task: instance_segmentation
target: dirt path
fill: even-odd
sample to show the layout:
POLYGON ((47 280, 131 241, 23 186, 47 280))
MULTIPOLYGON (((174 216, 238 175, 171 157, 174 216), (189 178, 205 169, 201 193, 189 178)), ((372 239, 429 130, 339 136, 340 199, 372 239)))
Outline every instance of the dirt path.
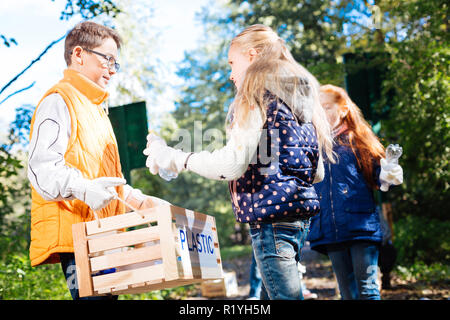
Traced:
MULTIPOLYGON (((319 300, 333 300, 340 299, 339 293, 332 268, 331 263, 328 258, 314 251, 310 250, 309 246, 305 246, 302 250, 302 264, 306 266, 306 272, 304 279, 306 286, 310 291, 317 294, 319 300)), ((391 282, 392 288, 389 290, 381 290, 381 296, 383 300, 449 300, 450 298, 450 285, 448 281, 445 283, 431 283, 409 282, 401 279, 393 273, 391 282)), ((251 262, 251 257, 243 257, 223 262, 223 267, 225 272, 235 272, 238 286, 238 294, 228 298, 231 299, 246 299, 249 292, 249 273, 251 262)), ((223 297, 218 299, 225 299, 223 297)))
MULTIPOLYGON (((318 299, 327 300, 338 298, 336 284, 330 262, 326 261, 325 257, 314 251, 310 250, 309 246, 307 246, 302 249, 302 264, 306 266, 307 273, 304 276, 304 280, 307 288, 318 295, 318 299)), ((242 257, 228 261, 224 261, 223 264, 224 272, 235 272, 238 285, 238 295, 233 298, 235 299, 246 299, 250 290, 249 281, 249 273, 251 262, 251 257, 242 257)))

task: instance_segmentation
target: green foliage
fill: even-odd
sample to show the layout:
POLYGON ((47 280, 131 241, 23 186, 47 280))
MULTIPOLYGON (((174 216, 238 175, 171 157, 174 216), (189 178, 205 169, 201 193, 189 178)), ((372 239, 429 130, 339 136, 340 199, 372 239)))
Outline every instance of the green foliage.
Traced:
POLYGON ((450 273, 450 268, 449 264, 435 263, 428 265, 422 262, 418 262, 408 267, 402 266, 397 266, 396 271, 400 278, 407 281, 416 281, 431 282, 438 283, 444 285, 449 283, 450 273))
MULTIPOLYGON (((28 255, 16 254, 11 254, 4 259, 0 260, 0 300, 72 300, 60 264, 44 265, 36 267, 31 267, 28 255)), ((160 300, 181 299, 195 293, 195 285, 188 285, 169 289, 154 291, 143 294, 130 295, 128 294, 119 296, 119 300, 160 300)))
POLYGON ((17 169, 22 168, 22 165, 18 159, 9 153, 7 149, 3 146, 0 146, 0 201, 4 207, 6 204, 8 195, 13 193, 14 189, 2 182, 6 180, 6 179, 18 174, 17 173, 17 169))
MULTIPOLYGON (((211 150, 222 147, 224 141, 204 139, 208 129, 218 129, 225 138, 224 126, 226 112, 233 98, 234 88, 228 78, 227 51, 231 39, 247 25, 261 23, 271 26, 286 42, 294 57, 322 82, 344 86, 345 71, 342 56, 345 52, 364 53, 382 52, 389 56, 386 65, 388 71, 383 86, 383 96, 378 107, 380 112, 388 117, 381 122, 380 135, 384 142, 402 144, 404 154, 400 160, 404 171, 405 183, 387 193, 387 200, 393 204, 395 219, 395 246, 398 250, 397 271, 404 279, 446 280, 449 274, 450 246, 449 224, 445 209, 450 201, 449 161, 450 147, 449 84, 448 5, 446 1, 392 0, 367 1, 333 0, 283 1, 235 0, 223 5, 208 6, 199 16, 204 26, 204 37, 198 49, 188 52, 178 68, 178 74, 185 83, 178 88, 180 95, 176 102, 176 110, 164 119, 159 133, 173 146, 180 142, 175 134, 181 129, 190 133, 190 151, 211 150)), ((29 186, 26 180, 23 156, 12 152, 12 146, 26 143, 28 115, 31 109, 25 106, 19 111, 7 144, 0 147, 0 299, 71 299, 59 264, 31 268, 28 256, 29 234, 29 186)), ((146 33, 144 38, 138 36, 153 28, 148 24, 151 17, 145 12, 130 11, 128 15, 116 15, 120 10, 125 11, 133 2, 126 2, 124 7, 116 7, 113 1, 67 1, 61 19, 77 14, 87 18, 104 13, 115 19, 107 21, 116 24, 129 43, 124 48, 123 55, 130 64, 117 87, 120 96, 113 97, 114 105, 139 100, 154 101, 164 84, 156 75, 157 66, 150 59, 146 45, 155 43, 157 37, 146 33), (129 16, 138 17, 131 25, 129 16), (137 48, 126 52, 126 47, 137 48)), ((167 182, 143 169, 132 170, 133 186, 148 194, 162 198, 176 205, 216 216, 223 260, 250 253, 248 245, 236 245, 236 224, 231 207, 227 183, 205 179, 193 173, 182 173, 177 179, 167 182)), ((194 285, 136 295, 124 295, 119 299, 180 299, 196 290, 194 285)), ((4 45, 14 43, 12 39, 0 35, 4 45)), ((242 227, 240 231, 243 241, 249 231, 242 227)), ((161 113, 155 113, 150 116, 152 122, 161 113)))
MULTIPOLYGON (((18 171, 24 169, 20 159, 16 156, 11 154, 7 147, 3 146, 0 146, 0 249, 3 249, 3 244, 6 240, 6 236, 11 232, 9 228, 12 218, 8 216, 14 212, 15 199, 20 199, 20 195, 24 195, 24 190, 23 185, 14 183, 18 178, 18 171)), ((8 243, 4 245, 8 248, 8 243)))
POLYGON ((444 23, 448 6, 445 1, 385 1, 384 9, 390 9, 390 14, 399 16, 403 19, 399 23, 405 36, 401 41, 391 41, 385 46, 391 57, 384 88, 384 96, 388 97, 387 92, 394 91, 394 97, 389 101, 381 102, 391 106, 389 117, 383 124, 381 133, 387 141, 394 141, 403 147, 404 154, 400 160, 404 170, 405 181, 402 186, 390 194, 390 201, 395 203, 396 211, 406 214, 423 215, 443 219, 449 218, 442 209, 450 202, 450 170, 449 166, 450 144, 450 109, 449 60, 450 56, 448 26, 444 23))
MULTIPOLYGON (((311 72, 323 83, 331 83, 342 86, 344 85, 343 79, 344 73, 341 56, 346 48, 347 38, 344 34, 344 25, 356 25, 357 22, 351 19, 351 11, 356 9, 358 1, 339 1, 325 0, 299 1, 295 0, 273 1, 260 1, 254 0, 248 1, 236 0, 231 2, 240 6, 229 16, 232 21, 240 21, 246 25, 261 23, 272 27, 285 41, 295 59, 311 72)), ((355 34, 359 29, 355 27, 355 34)))
MULTIPOLYGON (((4 214, 3 217, 3 222, 0 228, 0 261, 7 258, 8 256, 20 253, 27 254, 30 238, 30 228, 29 211, 25 211, 25 214, 16 213, 14 216, 14 211, 11 211, 13 206, 2 206, 0 209, 0 213, 4 214), (5 211, 8 215, 4 215, 5 211)), ((25 201, 19 204, 20 207, 29 207, 29 194, 23 191, 25 201)))
POLYGON ((14 151, 14 147, 25 144, 28 139, 29 129, 29 124, 33 110, 28 105, 17 109, 16 119, 10 124, 10 132, 6 143, 0 146, 0 259, 9 254, 16 252, 20 252, 28 246, 29 234, 29 216, 30 192, 27 181, 24 163, 25 153, 18 151, 14 151))
POLYGON ((375 2, 361 1, 297 1, 289 0, 277 1, 230 1, 239 6, 230 16, 230 20, 246 25, 261 23, 269 25, 285 39, 295 58, 307 68, 323 83, 331 83, 343 86, 345 72, 342 62, 342 54, 349 52, 360 53, 374 53, 387 58, 383 63, 387 69, 382 87, 382 96, 375 111, 386 116, 381 125, 380 136, 385 143, 399 143, 405 152, 400 161, 404 171, 405 183, 388 194, 387 199, 398 213, 420 215, 425 211, 430 216, 446 220, 445 212, 441 209, 450 201, 449 159, 450 131, 449 67, 448 2, 443 0, 425 1, 380 0, 375 2))
POLYGON ((70 292, 67 287, 63 273, 59 264, 41 266, 34 268, 31 267, 29 259, 27 255, 17 254, 9 254, 6 259, 0 260, 0 300, 30 300, 34 299, 55 300, 71 300, 70 292))
POLYGON ((121 71, 114 76, 114 81, 109 88, 110 95, 109 100, 110 106, 116 106, 143 101, 147 101, 147 109, 150 125, 159 117, 162 110, 158 110, 155 106, 155 102, 159 99, 167 85, 165 78, 161 76, 165 66, 161 64, 155 56, 157 56, 161 43, 160 35, 161 31, 154 18, 154 5, 142 0, 121 0, 118 4, 120 11, 118 15, 113 17, 104 15, 95 20, 100 23, 113 27, 122 36, 122 45, 120 51, 120 57, 121 71))
POLYGON ((395 222, 394 231, 395 236, 394 243, 398 253, 397 261, 399 265, 409 266, 417 262, 422 262, 428 265, 434 263, 440 262, 449 265, 450 263, 450 222, 446 222, 422 216, 414 216, 410 215, 395 222))
POLYGON ((67 0, 65 8, 61 13, 60 20, 66 20, 70 19, 74 15, 78 14, 84 19, 91 19, 97 16, 104 14, 110 15, 114 17, 121 11, 115 3, 117 1, 105 0, 101 0, 97 1, 93 0, 76 0, 78 1, 71 0, 67 0))

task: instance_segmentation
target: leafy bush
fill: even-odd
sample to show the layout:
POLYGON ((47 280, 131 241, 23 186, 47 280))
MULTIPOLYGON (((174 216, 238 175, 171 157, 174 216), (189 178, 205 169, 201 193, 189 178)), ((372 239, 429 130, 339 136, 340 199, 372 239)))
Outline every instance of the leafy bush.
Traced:
POLYGON ((401 266, 397 266, 396 272, 403 280, 410 281, 416 281, 418 280, 426 282, 437 282, 442 284, 449 281, 450 271, 450 266, 440 263, 435 263, 428 265, 422 262, 418 262, 408 267, 401 266))
POLYGON ((386 141, 394 141, 403 147, 403 155, 400 161, 404 171, 405 182, 388 195, 390 201, 405 215, 427 216, 443 220, 447 218, 444 208, 450 202, 450 172, 449 168, 450 140, 450 88, 448 75, 450 67, 450 54, 448 25, 446 23, 447 1, 438 0, 434 1, 381 1, 384 9, 392 16, 396 16, 405 30, 405 37, 400 41, 392 41, 385 47, 391 57, 388 67, 387 78, 384 82, 384 105, 391 106, 389 116, 383 123, 381 132, 386 141), (390 98, 389 91, 395 92, 394 97, 390 98))
POLYGON ((398 255, 397 262, 399 265, 410 266, 418 262, 422 262, 428 265, 438 262, 443 263, 448 265, 450 261, 450 221, 442 221, 435 219, 430 219, 426 217, 412 216, 408 216, 395 222, 394 233, 395 231, 394 245, 398 251, 398 255))
POLYGON ((9 256, 4 260, 0 262, 0 299, 9 300, 32 300, 39 299, 66 300, 71 299, 60 264, 46 265, 32 268, 28 256, 15 254, 9 256))
MULTIPOLYGON (((0 300, 72 300, 71 296, 66 284, 64 276, 60 264, 45 265, 36 267, 31 267, 28 256, 22 255, 10 255, 4 260, 0 262, 0 300)), ((142 294, 128 295, 120 295, 119 300, 159 300, 182 299, 195 293, 195 285, 190 285, 155 291, 142 294)))

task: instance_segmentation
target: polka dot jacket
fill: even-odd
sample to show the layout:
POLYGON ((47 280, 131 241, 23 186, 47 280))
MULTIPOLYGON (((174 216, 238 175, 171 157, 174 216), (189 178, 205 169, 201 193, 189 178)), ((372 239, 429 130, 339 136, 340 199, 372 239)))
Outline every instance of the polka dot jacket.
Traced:
POLYGON ((319 158, 318 144, 315 129, 312 123, 298 123, 291 111, 285 103, 278 99, 273 99, 268 106, 267 115, 257 152, 246 171, 239 179, 229 182, 229 187, 232 198, 232 206, 237 221, 242 223, 257 222, 274 222, 282 220, 310 218, 318 213, 320 209, 318 197, 312 184, 314 179, 319 158))

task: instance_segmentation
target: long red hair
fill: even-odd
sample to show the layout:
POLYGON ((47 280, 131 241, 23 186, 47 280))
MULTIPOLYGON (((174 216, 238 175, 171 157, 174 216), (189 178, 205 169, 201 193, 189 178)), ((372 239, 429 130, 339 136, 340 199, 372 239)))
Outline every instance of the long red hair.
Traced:
POLYGON ((350 147, 355 155, 358 165, 362 171, 366 181, 372 188, 377 189, 377 183, 373 174, 374 162, 379 163, 381 158, 385 156, 385 150, 369 124, 365 119, 361 111, 351 99, 344 89, 333 85, 328 84, 320 87, 321 93, 326 93, 341 109, 347 106, 348 110, 346 114, 341 120, 341 126, 347 129, 343 131, 348 137, 348 141, 340 138, 343 135, 336 137, 337 142, 350 147))

